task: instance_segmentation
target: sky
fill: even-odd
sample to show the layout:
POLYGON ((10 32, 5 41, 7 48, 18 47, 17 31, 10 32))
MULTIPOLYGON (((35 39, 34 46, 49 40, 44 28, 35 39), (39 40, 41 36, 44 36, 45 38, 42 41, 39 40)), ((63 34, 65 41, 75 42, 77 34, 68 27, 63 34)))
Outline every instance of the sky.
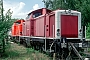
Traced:
POLYGON ((4 15, 6 13, 8 9, 12 9, 10 10, 13 11, 12 18, 21 18, 25 19, 28 13, 29 13, 34 10, 41 8, 45 7, 44 6, 44 2, 43 4, 42 0, 4 0, 4 4, 3 2, 4 8, 4 15))

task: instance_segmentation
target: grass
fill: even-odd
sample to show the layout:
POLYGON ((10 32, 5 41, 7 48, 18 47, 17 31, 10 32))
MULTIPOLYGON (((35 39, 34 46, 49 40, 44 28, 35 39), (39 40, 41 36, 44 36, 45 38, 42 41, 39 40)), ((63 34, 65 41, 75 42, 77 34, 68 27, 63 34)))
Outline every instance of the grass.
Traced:
POLYGON ((17 44, 14 43, 10 44, 8 48, 7 48, 5 53, 3 57, 0 58, 0 60, 51 60, 48 56, 44 54, 39 52, 40 51, 37 51, 31 48, 27 48, 22 46, 23 45, 19 45, 17 44))

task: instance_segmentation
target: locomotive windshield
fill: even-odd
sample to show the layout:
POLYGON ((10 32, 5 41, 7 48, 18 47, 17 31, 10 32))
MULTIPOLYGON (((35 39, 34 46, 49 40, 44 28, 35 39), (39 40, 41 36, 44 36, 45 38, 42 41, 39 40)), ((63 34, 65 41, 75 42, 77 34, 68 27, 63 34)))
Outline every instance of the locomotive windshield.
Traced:
POLYGON ((16 25, 20 24, 22 22, 16 22, 16 25))
POLYGON ((25 18, 28 19, 29 19, 31 14, 27 14, 29 15, 25 18))

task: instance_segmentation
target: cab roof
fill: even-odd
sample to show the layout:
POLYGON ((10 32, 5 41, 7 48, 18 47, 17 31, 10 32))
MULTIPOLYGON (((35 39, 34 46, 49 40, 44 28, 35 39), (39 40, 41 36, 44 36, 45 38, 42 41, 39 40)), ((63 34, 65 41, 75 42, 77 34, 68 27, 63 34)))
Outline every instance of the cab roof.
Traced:
POLYGON ((16 21, 13 23, 21 22, 21 21, 25 22, 25 20, 23 19, 21 19, 16 21))
POLYGON ((53 11, 46 8, 41 8, 36 10, 35 10, 29 13, 28 15, 29 15, 36 12, 41 11, 44 9, 45 9, 50 12, 51 12, 53 11))

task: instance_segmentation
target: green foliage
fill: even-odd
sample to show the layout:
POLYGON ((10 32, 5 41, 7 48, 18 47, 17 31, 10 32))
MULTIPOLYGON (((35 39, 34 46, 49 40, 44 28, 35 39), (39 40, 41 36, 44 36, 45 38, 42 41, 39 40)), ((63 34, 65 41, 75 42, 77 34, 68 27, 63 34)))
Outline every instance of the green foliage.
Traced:
MULTIPOLYGON (((6 15, 1 17, 0 20, 1 18, 0 23, 0 53, 3 52, 5 52, 5 42, 8 38, 8 34, 7 33, 9 29, 10 29, 12 25, 15 20, 16 19, 11 19, 11 14, 10 9, 6 12, 8 12, 6 15), (8 16, 8 17, 7 18, 7 16, 8 16)), ((2 13, 2 15, 3 15, 3 14, 2 13)))
POLYGON ((90 24, 89 22, 86 32, 86 38, 90 38, 90 24))
POLYGON ((5 52, 3 57, 0 58, 0 60, 53 60, 51 58, 42 53, 40 53, 40 52, 35 50, 31 48, 27 48, 21 45, 20 45, 13 43, 9 43, 9 46, 7 46, 6 52, 5 52))
POLYGON ((80 11, 82 15, 82 25, 86 25, 87 27, 88 21, 90 24, 90 19, 89 21, 90 17, 90 0, 43 0, 44 3, 46 8, 53 10, 60 9, 68 9, 80 11))
POLYGON ((2 47, 3 45, 2 49, 4 53, 5 50, 5 40, 9 39, 8 38, 8 34, 7 33, 9 29, 10 29, 12 24, 14 20, 12 19, 13 20, 1 21, 0 22, 1 26, 0 24, 0 43, 2 47))

